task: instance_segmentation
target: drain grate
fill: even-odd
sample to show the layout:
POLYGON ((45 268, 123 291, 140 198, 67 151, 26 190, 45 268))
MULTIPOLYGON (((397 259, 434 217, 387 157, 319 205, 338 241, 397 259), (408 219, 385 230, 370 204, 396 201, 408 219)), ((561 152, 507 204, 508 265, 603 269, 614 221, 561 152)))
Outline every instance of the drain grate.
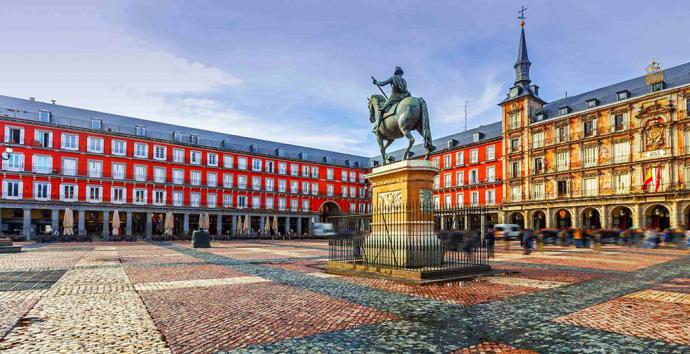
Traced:
POLYGON ((48 289, 65 274, 66 270, 44 270, 46 271, 0 272, 0 291, 40 290, 44 289, 48 289))

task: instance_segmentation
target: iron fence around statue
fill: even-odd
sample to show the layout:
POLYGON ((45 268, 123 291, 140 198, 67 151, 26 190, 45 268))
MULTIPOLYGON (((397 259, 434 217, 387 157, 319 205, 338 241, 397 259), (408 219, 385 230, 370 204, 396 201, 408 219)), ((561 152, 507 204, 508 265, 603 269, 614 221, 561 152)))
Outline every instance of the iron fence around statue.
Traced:
POLYGON ((489 269, 486 238, 487 228, 487 207, 465 207, 448 209, 409 207, 404 210, 397 208, 389 208, 377 210, 370 214, 332 216, 327 221, 333 224, 336 235, 329 240, 329 261, 349 263, 371 267, 421 271, 428 273, 450 273, 483 271, 489 269))

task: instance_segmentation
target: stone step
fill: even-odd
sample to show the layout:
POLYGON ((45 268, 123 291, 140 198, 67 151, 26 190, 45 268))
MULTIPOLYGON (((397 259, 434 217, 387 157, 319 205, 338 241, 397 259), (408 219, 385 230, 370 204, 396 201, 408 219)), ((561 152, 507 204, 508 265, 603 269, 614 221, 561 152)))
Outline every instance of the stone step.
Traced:
POLYGON ((7 246, 12 246, 12 240, 8 239, 0 239, 0 247, 7 246))
POLYGON ((21 252, 21 246, 0 246, 0 254, 5 253, 16 253, 21 252))

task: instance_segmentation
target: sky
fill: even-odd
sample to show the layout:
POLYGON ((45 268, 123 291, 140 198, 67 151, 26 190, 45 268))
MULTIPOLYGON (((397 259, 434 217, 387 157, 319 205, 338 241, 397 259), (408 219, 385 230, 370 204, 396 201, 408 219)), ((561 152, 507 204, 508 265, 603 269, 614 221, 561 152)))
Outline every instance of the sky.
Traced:
MULTIPOLYGON (((527 9, 526 32, 532 82, 540 86, 540 94, 547 102, 639 76, 653 59, 667 68, 690 61, 690 36, 686 35, 690 1, 523 1, 286 1, 109 1, 89 0, 59 1, 3 0, 0 6, 3 19, 0 34, 0 95, 35 98, 65 105, 366 156, 375 156, 379 151, 368 119, 367 98, 378 91, 369 78, 386 79, 397 65, 403 67, 411 94, 425 98, 430 110, 432 137, 437 138, 464 130, 464 103, 469 101, 467 124, 469 129, 500 120, 499 103, 513 83, 519 33, 518 11, 523 4, 527 9)), ((403 146, 400 140, 389 149, 403 146)))

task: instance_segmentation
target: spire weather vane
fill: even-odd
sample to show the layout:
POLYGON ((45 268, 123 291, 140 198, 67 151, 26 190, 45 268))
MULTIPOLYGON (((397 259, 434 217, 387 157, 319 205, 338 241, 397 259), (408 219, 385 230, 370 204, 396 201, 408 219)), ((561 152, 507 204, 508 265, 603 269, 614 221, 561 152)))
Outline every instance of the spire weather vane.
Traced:
POLYGON ((527 9, 527 8, 523 6, 525 5, 521 5, 521 10, 518 11, 519 14, 520 12, 520 16, 517 17, 520 21, 521 19, 520 23, 522 27, 524 26, 526 17, 524 14, 527 9))

